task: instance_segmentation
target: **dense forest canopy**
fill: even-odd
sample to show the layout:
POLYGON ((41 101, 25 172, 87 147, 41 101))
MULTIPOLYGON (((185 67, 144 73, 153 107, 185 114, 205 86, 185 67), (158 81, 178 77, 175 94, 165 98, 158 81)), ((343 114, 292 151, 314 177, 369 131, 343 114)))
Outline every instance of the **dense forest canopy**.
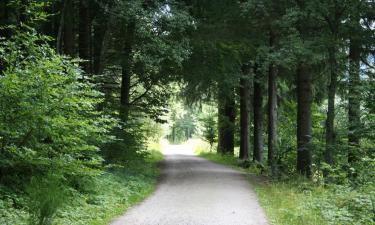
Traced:
POLYGON ((183 0, 1 0, 0 5, 0 195, 0 200, 17 202, 17 196, 28 196, 14 207, 23 207, 24 201, 34 205, 28 207, 34 224, 49 224, 65 196, 85 191, 85 182, 114 167, 126 167, 134 161, 145 160, 147 142, 165 137, 175 144, 198 135, 219 153, 237 156, 244 165, 257 164, 264 173, 275 179, 286 179, 299 175, 313 182, 329 185, 344 185, 364 194, 367 198, 362 215, 352 224, 371 224, 375 218, 374 208, 375 147, 375 2, 371 0, 244 0, 239 1, 223 0, 208 1, 183 0), (45 207, 37 197, 42 188, 63 190, 47 212, 32 210, 45 207), (161 125, 169 123, 169 131, 163 134, 161 125))

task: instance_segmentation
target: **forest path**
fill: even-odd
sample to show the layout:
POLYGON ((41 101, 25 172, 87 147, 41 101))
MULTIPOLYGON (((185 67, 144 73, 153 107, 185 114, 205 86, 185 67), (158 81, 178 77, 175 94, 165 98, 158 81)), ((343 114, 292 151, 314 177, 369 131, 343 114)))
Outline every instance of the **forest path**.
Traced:
POLYGON ((114 221, 111 225, 267 225, 268 223, 263 210, 258 203, 255 193, 253 192, 247 179, 242 173, 225 166, 217 164, 201 158, 194 155, 192 146, 188 144, 180 145, 170 145, 164 144, 164 150, 165 158, 162 170, 162 176, 157 188, 153 195, 137 206, 129 210, 126 214, 114 221))

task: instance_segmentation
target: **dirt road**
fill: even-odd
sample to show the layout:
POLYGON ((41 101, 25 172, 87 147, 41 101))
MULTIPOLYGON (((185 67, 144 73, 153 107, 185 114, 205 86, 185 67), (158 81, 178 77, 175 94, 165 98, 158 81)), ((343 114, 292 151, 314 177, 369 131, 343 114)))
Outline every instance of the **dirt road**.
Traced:
POLYGON ((165 161, 163 167, 161 180, 154 194, 139 205, 131 209, 123 216, 114 221, 111 225, 264 225, 268 224, 263 210, 259 205, 255 195, 250 186, 248 181, 242 173, 225 166, 219 165, 193 155, 189 146, 177 145, 173 146, 169 145, 166 150, 165 161))

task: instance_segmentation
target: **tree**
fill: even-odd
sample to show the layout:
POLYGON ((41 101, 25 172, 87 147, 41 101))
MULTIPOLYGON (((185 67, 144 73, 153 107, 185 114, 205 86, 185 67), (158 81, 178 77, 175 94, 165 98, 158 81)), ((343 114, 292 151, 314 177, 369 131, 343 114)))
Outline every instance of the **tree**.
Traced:
POLYGON ((211 151, 214 144, 217 140, 217 130, 216 123, 215 119, 213 115, 207 115, 206 117, 202 119, 204 129, 203 132, 203 136, 204 140, 208 142, 210 145, 210 149, 211 151))
POLYGON ((219 136, 218 143, 218 151, 222 154, 234 154, 234 139, 235 119, 236 115, 235 109, 235 102, 234 98, 235 98, 234 88, 229 86, 229 88, 224 86, 226 84, 222 84, 219 88, 218 101, 218 135, 219 136))
POLYGON ((297 32, 298 30, 299 40, 303 47, 303 52, 301 52, 297 61, 296 75, 297 95, 297 171, 301 174, 310 177, 312 174, 312 142, 311 144, 312 136, 312 114, 311 109, 313 100, 312 91, 312 82, 313 74, 312 66, 313 62, 309 61, 309 56, 314 53, 311 51, 312 45, 310 45, 312 41, 309 37, 310 36, 313 24, 311 16, 309 13, 309 4, 303 1, 296 0, 296 4, 300 14, 297 19, 296 26, 297 32))
POLYGON ((262 162, 263 160, 263 88, 261 78, 260 70, 255 65, 254 71, 255 75, 254 80, 254 93, 253 106, 254 114, 253 118, 254 122, 254 143, 253 152, 254 150, 253 159, 255 161, 262 162))
POLYGON ((90 15, 89 4, 88 0, 79 0, 79 57, 83 60, 84 60, 81 64, 81 65, 83 69, 87 74, 91 73, 91 59, 90 55, 91 35, 91 20, 90 15))
MULTIPOLYGON (((271 63, 269 66, 268 77, 268 162, 271 167, 273 176, 276 174, 276 157, 278 150, 277 124, 277 76, 278 72, 277 68, 275 64, 271 63)), ((274 46, 274 37, 272 33, 270 35, 270 46, 274 46)))
POLYGON ((74 35, 75 37, 74 28, 74 4, 73 0, 66 0, 65 2, 65 6, 62 12, 64 15, 64 28, 63 32, 64 34, 63 38, 64 46, 64 54, 68 55, 69 56, 74 56, 75 50, 75 40, 74 35))
POLYGON ((249 156, 249 147, 250 143, 249 136, 250 138, 249 131, 249 101, 250 95, 249 88, 250 90, 249 77, 249 69, 247 65, 244 65, 242 69, 243 74, 241 78, 240 79, 240 136, 241 134, 240 141, 240 149, 239 158, 245 160, 247 160, 249 156))
POLYGON ((357 161, 357 155, 356 150, 360 143, 360 138, 359 134, 360 126, 360 101, 361 97, 360 82, 360 66, 361 44, 360 32, 361 32, 359 21, 360 21, 360 14, 359 10, 360 6, 360 1, 355 1, 353 5, 352 12, 350 19, 350 23, 352 27, 353 31, 350 38, 349 53, 349 76, 348 109, 348 120, 349 124, 348 131, 348 139, 349 147, 348 158, 348 162, 352 164, 357 161))

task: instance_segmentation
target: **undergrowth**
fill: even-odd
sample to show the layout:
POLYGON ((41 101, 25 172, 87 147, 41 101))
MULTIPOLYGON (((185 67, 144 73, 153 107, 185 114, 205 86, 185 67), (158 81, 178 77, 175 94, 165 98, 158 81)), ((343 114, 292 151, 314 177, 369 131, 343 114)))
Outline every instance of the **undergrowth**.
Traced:
MULTIPOLYGON (((158 162, 162 160, 162 155, 159 146, 154 145, 148 155, 147 159, 134 159, 127 165, 123 167, 109 167, 101 174, 89 180, 81 180, 81 185, 85 187, 83 190, 79 191, 72 189, 68 190, 68 202, 62 207, 58 209, 52 225, 106 225, 116 217, 122 214, 131 206, 142 200, 150 194, 154 189, 159 172, 157 166, 158 162)), ((17 193, 4 187, 0 187, 0 225, 9 225, 38 224, 29 220, 33 218, 30 202, 30 194, 26 193, 17 193)), ((40 190, 31 189, 32 194, 38 194, 40 190)), ((48 191, 52 191, 57 188, 48 188, 48 191)), ((37 201, 38 204, 43 203, 43 201, 37 201)))

